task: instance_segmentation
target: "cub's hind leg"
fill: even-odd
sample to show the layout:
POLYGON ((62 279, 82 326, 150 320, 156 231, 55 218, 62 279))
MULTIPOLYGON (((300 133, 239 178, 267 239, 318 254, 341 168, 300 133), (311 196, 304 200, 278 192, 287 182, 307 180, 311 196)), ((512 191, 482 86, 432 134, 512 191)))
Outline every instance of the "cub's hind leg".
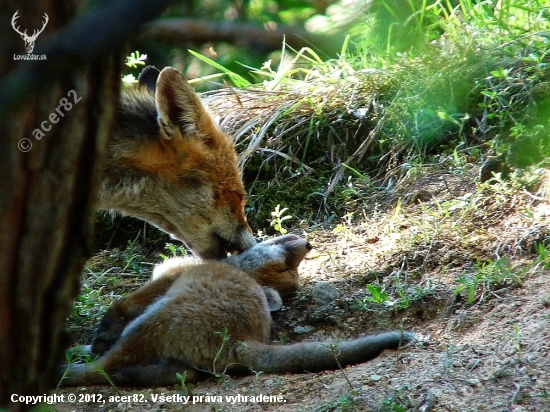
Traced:
POLYGON ((96 329, 91 347, 91 352, 96 355, 101 355, 108 351, 119 339, 125 327, 132 321, 142 314, 155 301, 165 294, 175 281, 179 277, 180 273, 174 272, 171 274, 159 277, 126 296, 114 302, 104 315, 100 323, 96 329))
POLYGON ((161 298, 146 308, 143 314, 129 324, 112 347, 95 362, 84 364, 75 364, 62 367, 59 371, 61 379, 60 385, 67 386, 104 384, 112 380, 116 380, 118 372, 128 368, 130 376, 126 381, 133 376, 131 367, 155 365, 163 360, 161 352, 164 332, 168 324, 165 318, 157 322, 157 315, 162 315, 162 310, 169 301, 165 298, 161 298))

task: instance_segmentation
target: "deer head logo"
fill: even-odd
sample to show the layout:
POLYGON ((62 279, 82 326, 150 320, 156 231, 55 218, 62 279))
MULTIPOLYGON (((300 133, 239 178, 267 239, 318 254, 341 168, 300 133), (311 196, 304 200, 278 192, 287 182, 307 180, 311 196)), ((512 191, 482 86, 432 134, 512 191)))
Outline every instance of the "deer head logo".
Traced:
POLYGON ((27 29, 23 32, 20 31, 18 25, 16 28, 16 21, 18 18, 18 11, 16 11, 13 16, 11 21, 13 29, 19 34, 20 34, 25 43, 25 47, 28 54, 32 53, 35 45, 35 42, 39 34, 43 31, 49 20, 48 14, 44 13, 44 20, 42 28, 39 30, 34 30, 32 36, 27 36, 27 29))

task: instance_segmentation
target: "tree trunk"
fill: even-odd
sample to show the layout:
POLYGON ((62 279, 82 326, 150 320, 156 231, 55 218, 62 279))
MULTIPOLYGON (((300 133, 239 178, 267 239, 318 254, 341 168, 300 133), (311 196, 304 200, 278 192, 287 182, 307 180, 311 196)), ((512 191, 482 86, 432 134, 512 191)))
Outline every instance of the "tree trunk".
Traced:
MULTIPOLYGON (((51 82, 38 94, 20 100, 16 111, 0 114, 0 126, 2 142, 0 166, 0 406, 16 411, 29 409, 30 405, 11 401, 13 395, 43 395, 53 383, 53 372, 60 361, 67 342, 63 330, 78 290, 81 267, 90 255, 90 244, 99 161, 117 106, 120 78, 119 55, 106 53, 94 62, 83 64, 60 81, 51 82)), ((30 33, 42 26, 44 11, 49 15, 49 22, 39 37, 47 37, 69 21, 78 7, 78 1, 42 0, 0 5, 2 17, 11 19, 18 9, 21 30, 30 33)), ((31 63, 15 61, 12 55, 27 55, 22 38, 6 23, 0 29, 5 57, 0 64, 0 77, 5 79, 7 73, 31 63)), ((12 96, 0 96, 3 101, 12 96)), ((70 65, 70 60, 59 64, 70 65)))
POLYGON ((26 0, 15 2, 0 1, 0 16, 12 19, 12 25, 0 25, 1 52, 4 59, 0 59, 0 129, 2 142, 0 164, 0 406, 16 411, 28 409, 33 406, 18 402, 20 396, 44 395, 53 382, 54 371, 67 344, 63 329, 78 291, 80 271, 89 255, 95 197, 100 158, 113 122, 118 102, 122 58, 117 51, 126 39, 133 35, 144 22, 155 17, 165 9, 171 0, 110 0, 86 2, 86 12, 77 13, 85 0, 26 0), (47 60, 23 60, 15 56, 32 54, 21 37, 39 35, 34 53, 46 56, 47 60))

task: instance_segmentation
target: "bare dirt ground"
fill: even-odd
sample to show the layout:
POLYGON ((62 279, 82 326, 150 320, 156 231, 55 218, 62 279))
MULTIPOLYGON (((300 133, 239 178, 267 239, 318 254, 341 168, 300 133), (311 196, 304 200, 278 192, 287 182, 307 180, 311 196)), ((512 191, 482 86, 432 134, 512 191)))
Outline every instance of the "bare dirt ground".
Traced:
MULTIPOLYGON (((274 316, 273 339, 281 343, 330 338, 342 339, 390 329, 413 330, 418 341, 400 351, 388 351, 373 361, 335 371, 314 374, 258 375, 207 380, 189 388, 116 389, 109 387, 57 389, 58 394, 76 394, 81 403, 56 404, 57 411, 115 410, 174 411, 392 411, 550 411, 550 258, 543 252, 550 247, 550 204, 543 189, 533 195, 517 183, 478 184, 475 169, 460 170, 441 169, 412 176, 379 197, 350 198, 348 208, 356 211, 331 227, 302 225, 292 231, 308 238, 315 248, 301 265, 303 286, 300 292, 286 301, 284 309, 274 316), (377 286, 388 294, 384 303, 374 303, 366 284, 377 286), (179 395, 189 397, 189 405, 176 398, 154 401, 156 396, 179 395), (104 402, 86 402, 86 395, 101 395, 104 402), (132 399, 108 398, 122 395, 136 396, 132 399), (454 292, 461 285, 466 287, 461 293, 454 292), (536 245, 547 246, 536 252, 536 245)), ((81 336, 88 336, 92 331, 82 331, 81 336)))

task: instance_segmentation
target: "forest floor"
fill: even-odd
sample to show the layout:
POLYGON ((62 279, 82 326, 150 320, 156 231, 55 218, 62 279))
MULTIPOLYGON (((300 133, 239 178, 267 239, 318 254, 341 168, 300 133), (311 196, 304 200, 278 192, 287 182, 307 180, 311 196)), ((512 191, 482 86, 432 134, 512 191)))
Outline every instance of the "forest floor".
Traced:
MULTIPOLYGON (((188 388, 133 389, 105 387, 58 389, 57 394, 75 394, 81 402, 56 404, 57 411, 181 411, 458 411, 550 411, 550 251, 550 205, 544 189, 534 194, 519 185, 505 182, 477 183, 477 169, 466 167, 459 171, 438 167, 404 179, 394 188, 378 195, 349 201, 356 212, 330 227, 303 225, 290 231, 307 238, 314 247, 301 265, 302 289, 274 316, 273 339, 283 343, 330 338, 344 339, 391 329, 412 330, 416 335, 416 342, 398 351, 387 351, 372 361, 340 370, 320 373, 273 375, 260 373, 253 376, 210 379, 188 388), (377 303, 367 286, 384 293, 377 303), (181 399, 156 397, 181 394, 181 399), (185 405, 182 396, 189 396, 189 404, 185 405), (129 399, 113 398, 130 395, 129 399)), ((91 323, 80 324, 72 316, 69 329, 76 343, 88 343, 96 321, 91 313, 91 323)), ((96 271, 109 250, 94 257, 85 275, 86 290, 92 289, 90 273, 96 271)), ((127 291, 138 285, 123 277, 118 285, 127 291)), ((103 297, 121 293, 105 286, 97 292, 103 297)))

